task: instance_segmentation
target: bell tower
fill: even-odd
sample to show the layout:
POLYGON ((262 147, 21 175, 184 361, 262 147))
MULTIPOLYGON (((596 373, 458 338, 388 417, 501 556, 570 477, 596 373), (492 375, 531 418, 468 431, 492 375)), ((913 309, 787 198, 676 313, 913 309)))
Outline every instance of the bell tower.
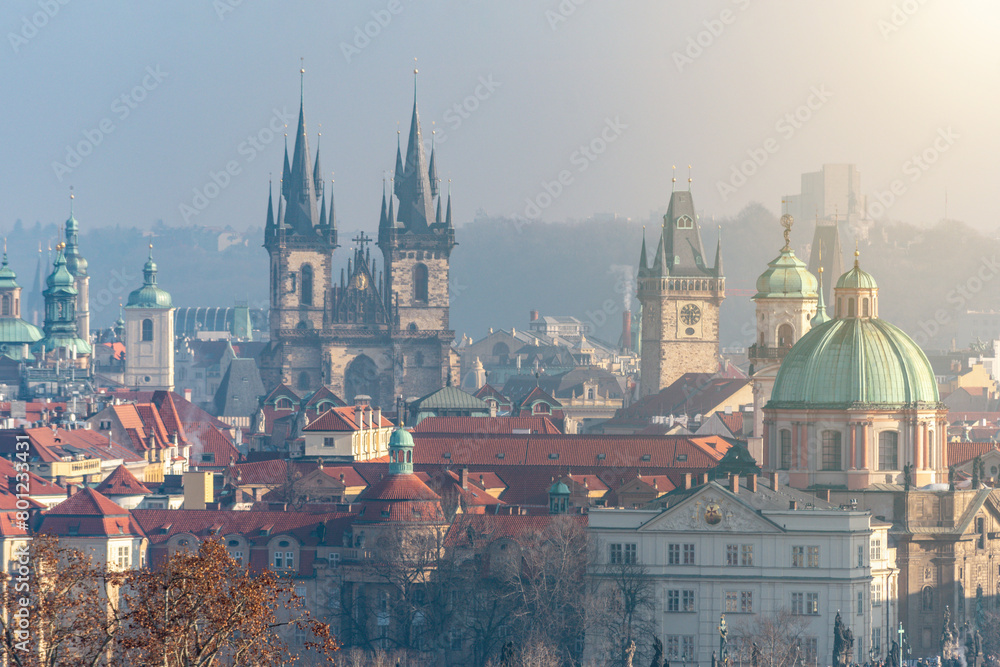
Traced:
POLYGON ((689 190, 672 192, 652 265, 648 264, 644 238, 640 258, 638 277, 638 298, 642 306, 641 384, 640 396, 658 393, 686 372, 715 373, 719 367, 719 309, 725 297, 725 283, 721 255, 721 238, 717 247, 714 266, 709 266, 706 261, 692 196, 689 190))

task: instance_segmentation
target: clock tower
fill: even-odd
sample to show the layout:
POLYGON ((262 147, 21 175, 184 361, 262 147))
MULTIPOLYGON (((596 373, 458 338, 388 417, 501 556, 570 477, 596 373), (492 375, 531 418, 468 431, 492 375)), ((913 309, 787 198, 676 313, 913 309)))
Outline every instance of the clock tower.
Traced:
POLYGON ((716 373, 719 367, 719 308, 724 298, 725 282, 722 267, 720 240, 713 267, 707 264, 694 205, 690 191, 674 191, 671 197, 652 264, 648 262, 645 238, 641 250, 638 278, 638 298, 642 307, 641 396, 653 394, 670 385, 684 373, 716 373))

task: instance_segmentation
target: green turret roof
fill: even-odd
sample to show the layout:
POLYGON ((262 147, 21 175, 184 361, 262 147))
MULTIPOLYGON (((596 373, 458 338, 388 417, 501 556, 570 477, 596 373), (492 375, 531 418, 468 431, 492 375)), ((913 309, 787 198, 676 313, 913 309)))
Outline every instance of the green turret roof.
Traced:
POLYGON ((796 257, 794 252, 787 245, 777 257, 768 264, 768 268, 756 281, 757 294, 752 298, 817 298, 817 279, 809 272, 805 263, 796 257))
POLYGON ((854 267, 849 271, 841 276, 836 284, 835 288, 858 289, 877 289, 877 283, 872 275, 860 269, 858 259, 859 253, 856 249, 854 267))
POLYGON ((15 289, 19 287, 16 281, 16 274, 8 265, 8 260, 6 251, 5 250, 2 260, 2 266, 0 266, 0 290, 5 289, 15 289))
POLYGON ((150 245, 150 251, 148 259, 144 266, 144 286, 130 293, 126 304, 127 308, 161 308, 165 309, 172 308, 172 298, 170 294, 156 285, 157 266, 152 258, 152 245, 150 245))

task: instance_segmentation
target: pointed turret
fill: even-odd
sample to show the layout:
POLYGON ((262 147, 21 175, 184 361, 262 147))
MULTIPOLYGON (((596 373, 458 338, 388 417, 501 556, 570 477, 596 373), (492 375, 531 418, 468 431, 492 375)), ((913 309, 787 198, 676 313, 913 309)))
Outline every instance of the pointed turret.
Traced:
POLYGON ((440 224, 444 222, 442 215, 442 206, 441 197, 437 197, 437 202, 435 218, 435 223, 440 224))
POLYGON ((394 197, 390 195, 389 199, 388 220, 388 228, 395 228, 397 223, 394 208, 394 197))
POLYGON ((294 148, 291 164, 290 181, 286 203, 285 224, 292 232, 302 235, 313 234, 319 222, 319 215, 315 185, 309 153, 308 139, 304 117, 304 101, 300 96, 300 108, 294 148))
POLYGON ((643 232, 639 263, 639 269, 638 273, 639 277, 645 276, 649 270, 648 265, 646 244, 645 231, 645 226, 643 226, 643 232))
POLYGON ((269 181, 269 193, 265 231, 265 235, 268 236, 272 235, 276 230, 273 206, 273 198, 272 185, 269 181))
POLYGON ((446 224, 446 228, 450 230, 454 229, 452 214, 451 191, 451 187, 449 182, 449 188, 447 205, 445 222, 446 224))
POLYGON ((721 253, 721 229, 720 227, 719 237, 717 243, 717 247, 715 261, 715 275, 718 277, 724 277, 722 258, 721 253))
POLYGON ((317 139, 316 156, 313 169, 314 183, 314 189, 317 193, 321 193, 324 188, 324 184, 322 180, 322 172, 320 158, 320 148, 321 132, 317 139))
POLYGON ((664 217, 663 229, 665 255, 672 275, 686 277, 714 276, 714 271, 707 266, 696 212, 690 191, 674 191, 671 196, 667 212, 664 217))
MULTIPOLYGON (((284 212, 284 208, 285 196, 279 196, 278 212, 277 213, 276 226, 278 230, 284 229, 285 217, 284 212)), ((279 189, 284 190, 284 183, 281 183, 279 189)))
POLYGON ((432 149, 429 164, 429 169, 428 173, 432 197, 437 198, 439 194, 439 181, 435 164, 435 148, 434 136, 436 132, 432 131, 432 149))
POLYGON ((321 197, 320 212, 319 227, 325 229, 327 225, 326 199, 325 194, 325 187, 321 191, 321 197))
POLYGON ((280 184, 281 186, 281 196, 287 199, 291 182, 291 172, 288 152, 287 131, 284 136, 284 159, 283 170, 280 184))
POLYGON ((401 138, 399 129, 397 129, 397 151, 395 169, 393 177, 393 194, 398 197, 400 194, 405 178, 405 172, 403 164, 401 149, 401 138))
POLYGON ((381 205, 380 220, 379 224, 380 236, 383 230, 387 230, 389 226, 387 204, 386 183, 384 178, 383 180, 383 193, 381 205))
POLYGON ((335 205, 334 187, 333 186, 334 182, 331 178, 331 193, 329 211, 327 219, 328 228, 328 233, 333 244, 336 245, 337 235, 337 221, 335 205))
POLYGON ((410 131, 404 165, 402 182, 397 182, 397 196, 400 202, 399 218, 408 231, 419 233, 427 229, 433 215, 433 199, 428 168, 423 146, 415 89, 410 131))
POLYGON ((821 264, 818 269, 818 292, 817 310, 815 315, 811 321, 811 328, 814 328, 830 320, 826 312, 823 283, 823 267, 821 264))

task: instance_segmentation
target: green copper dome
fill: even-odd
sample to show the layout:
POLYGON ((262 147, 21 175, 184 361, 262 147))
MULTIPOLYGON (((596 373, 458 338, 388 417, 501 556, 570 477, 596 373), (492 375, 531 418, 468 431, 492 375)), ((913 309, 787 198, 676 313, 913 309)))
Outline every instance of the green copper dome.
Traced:
POLYGON ((836 285, 835 288, 858 289, 877 289, 877 283, 872 275, 860 269, 856 258, 854 267, 849 271, 841 276, 836 285))
POLYGON ((50 290, 58 290, 67 291, 71 290, 75 295, 76 291, 74 286, 75 280, 73 276, 66 267, 66 261, 63 249, 60 246, 54 264, 54 270, 47 278, 46 284, 50 290))
POLYGON ((0 267, 0 289, 14 289, 19 287, 16 281, 16 274, 8 265, 8 261, 6 251, 3 255, 2 264, 0 267))
POLYGON ((757 294, 752 298, 817 298, 817 280, 808 270, 806 264, 795 256, 794 251, 786 246, 782 250, 780 255, 768 264, 768 268, 757 280, 756 284, 757 294))
POLYGON ((130 293, 125 307, 138 308, 172 308, 172 298, 170 294, 156 285, 157 266, 152 258, 152 245, 150 245, 150 255, 144 266, 144 286, 130 293))
POLYGON ((563 482, 561 480, 557 480, 550 488, 548 492, 551 495, 570 496, 570 490, 568 486, 563 482))
POLYGON ((768 408, 844 408, 856 403, 900 406, 921 403, 938 404, 939 398, 936 380, 927 356, 906 333, 883 319, 858 317, 832 320, 813 328, 800 339, 787 354, 778 371, 768 408))
POLYGON ((414 442, 411 434, 404 428, 398 428, 390 435, 389 446, 391 448, 414 448, 414 442))

